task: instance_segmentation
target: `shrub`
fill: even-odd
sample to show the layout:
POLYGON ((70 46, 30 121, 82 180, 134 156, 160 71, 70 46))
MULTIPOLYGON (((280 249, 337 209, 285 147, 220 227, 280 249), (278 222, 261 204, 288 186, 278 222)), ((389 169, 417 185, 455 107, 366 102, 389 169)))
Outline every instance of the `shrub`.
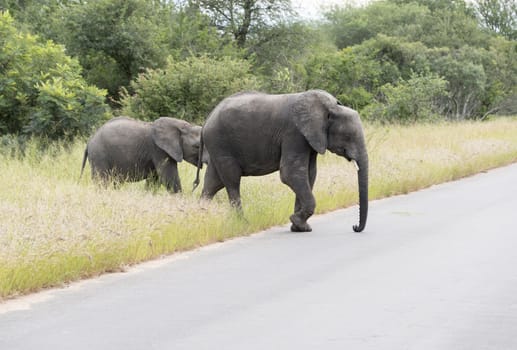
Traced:
POLYGON ((413 123, 419 121, 431 121, 440 118, 440 109, 443 104, 441 101, 447 96, 447 81, 435 75, 419 75, 413 74, 411 78, 407 80, 402 80, 396 85, 389 83, 381 87, 382 98, 367 107, 362 111, 366 119, 377 120, 383 122, 390 122, 413 123))
POLYGON ((379 61, 365 55, 356 53, 353 48, 347 48, 335 53, 323 53, 316 55, 307 63, 308 79, 307 84, 309 88, 320 88, 326 90, 334 95, 344 104, 356 109, 361 109, 373 101, 374 94, 379 85, 382 73, 382 68, 379 61))
POLYGON ((106 92, 87 85, 81 75, 81 68, 77 60, 71 58, 64 53, 64 48, 49 41, 41 43, 38 37, 20 32, 15 29, 13 21, 9 13, 0 13, 0 133, 42 137, 51 140, 63 139, 70 140, 76 135, 87 134, 95 124, 107 117, 108 107, 104 101, 106 92))
POLYGON ((134 94, 130 95, 127 91, 123 92, 121 101, 123 114, 145 120, 152 120, 164 115, 201 123, 221 99, 238 91, 257 89, 259 85, 258 80, 251 74, 249 62, 243 60, 227 57, 216 59, 205 56, 200 57, 190 57, 182 61, 175 61, 170 57, 166 68, 162 69, 148 70, 131 83, 134 94))

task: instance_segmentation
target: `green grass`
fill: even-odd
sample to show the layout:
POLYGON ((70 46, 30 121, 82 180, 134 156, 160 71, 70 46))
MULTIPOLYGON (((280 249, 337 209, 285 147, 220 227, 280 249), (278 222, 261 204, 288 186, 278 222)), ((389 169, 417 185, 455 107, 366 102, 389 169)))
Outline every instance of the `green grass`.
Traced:
MULTIPOLYGON (((82 180, 78 182, 84 143, 78 142, 69 149, 57 146, 44 155, 40 155, 35 144, 29 145, 25 159, 0 156, 0 171, 2 178, 0 185, 0 300, 108 272, 123 270, 126 266, 165 255, 252 233, 271 226, 287 223, 294 206, 294 194, 281 183, 277 173, 268 176, 244 178, 242 182, 242 198, 246 220, 242 220, 228 205, 225 191, 221 191, 212 202, 198 201, 200 188, 194 194, 188 193, 195 175, 195 167, 181 163, 180 172, 185 193, 180 195, 171 195, 162 190, 152 193, 145 190, 143 183, 125 184, 118 190, 100 188, 91 182, 88 168, 82 180)), ((406 126, 366 126, 366 130, 370 160, 370 198, 374 199, 409 192, 517 161, 517 118, 501 118, 489 122, 406 126)), ((318 214, 357 203, 357 178, 354 167, 344 159, 328 153, 318 159, 318 175, 314 191, 316 196, 318 214)), ((344 223, 345 231, 357 222, 344 223)))

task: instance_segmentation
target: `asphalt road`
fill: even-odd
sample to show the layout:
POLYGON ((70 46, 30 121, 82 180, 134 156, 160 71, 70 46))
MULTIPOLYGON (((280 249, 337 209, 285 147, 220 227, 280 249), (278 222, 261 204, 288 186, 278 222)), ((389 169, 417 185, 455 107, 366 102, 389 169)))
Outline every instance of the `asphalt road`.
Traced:
POLYGON ((313 232, 292 234, 285 226, 140 266, 127 273, 115 274, 77 284, 65 289, 49 291, 0 305, 0 350, 34 349, 93 349, 97 350, 166 349, 411 349, 517 349, 517 164, 455 182, 437 186, 412 194, 371 202, 368 225, 363 233, 354 233, 351 226, 357 222, 357 207, 311 218, 313 232))

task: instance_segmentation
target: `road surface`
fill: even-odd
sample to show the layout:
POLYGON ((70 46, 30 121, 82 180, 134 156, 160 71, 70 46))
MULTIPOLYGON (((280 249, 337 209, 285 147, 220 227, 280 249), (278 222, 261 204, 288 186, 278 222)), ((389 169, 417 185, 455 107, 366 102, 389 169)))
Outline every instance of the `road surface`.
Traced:
POLYGON ((0 305, 0 350, 40 349, 94 350, 187 349, 434 349, 517 349, 517 164, 455 182, 441 185, 415 193, 372 202, 367 227, 363 233, 354 233, 351 226, 357 222, 357 207, 311 218, 313 233, 290 233, 285 226, 139 266, 129 272, 109 275, 93 280, 79 283, 65 289, 48 291, 0 305))

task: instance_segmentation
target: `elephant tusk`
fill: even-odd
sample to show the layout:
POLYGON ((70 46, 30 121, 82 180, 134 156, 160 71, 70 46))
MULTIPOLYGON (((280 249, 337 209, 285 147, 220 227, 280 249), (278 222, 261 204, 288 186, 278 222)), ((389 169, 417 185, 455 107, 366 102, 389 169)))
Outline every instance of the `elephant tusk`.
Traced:
POLYGON ((352 162, 354 165, 357 171, 361 170, 360 169, 356 161, 357 160, 352 160, 352 162))

